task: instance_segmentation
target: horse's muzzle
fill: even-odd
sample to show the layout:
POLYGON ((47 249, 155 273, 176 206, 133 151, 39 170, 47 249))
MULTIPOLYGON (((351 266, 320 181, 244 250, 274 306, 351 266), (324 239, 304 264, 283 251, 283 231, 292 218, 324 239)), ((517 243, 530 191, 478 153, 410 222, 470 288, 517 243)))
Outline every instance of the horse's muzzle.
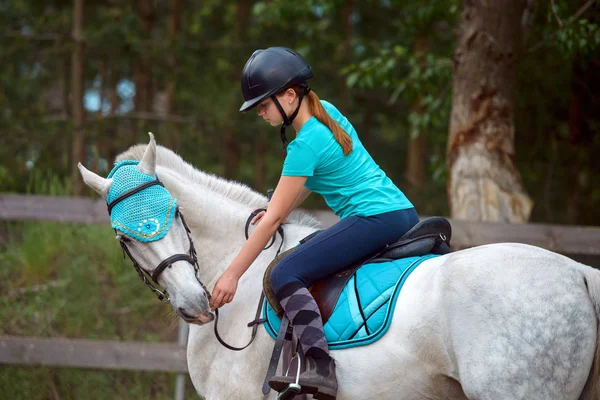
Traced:
POLYGON ((197 315, 198 316, 194 316, 187 314, 180 306, 177 311, 177 313, 186 323, 201 325, 213 321, 215 317, 214 313, 210 312, 202 312, 197 315))

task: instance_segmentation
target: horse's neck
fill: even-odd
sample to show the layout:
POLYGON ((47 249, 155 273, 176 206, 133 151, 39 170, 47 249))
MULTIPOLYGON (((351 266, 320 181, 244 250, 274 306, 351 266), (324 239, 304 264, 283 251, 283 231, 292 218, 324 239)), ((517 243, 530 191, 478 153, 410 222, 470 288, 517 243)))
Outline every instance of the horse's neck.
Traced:
MULTIPOLYGON (((186 178, 174 170, 158 166, 156 172, 172 195, 177 198, 182 213, 192 232, 201 270, 201 279, 211 286, 226 269, 242 247, 246 240, 244 232, 246 222, 253 208, 207 188, 206 186, 186 178)), ((288 224, 284 226, 285 238, 282 251, 296 245, 298 241, 315 230, 314 227, 288 224)), ((267 250, 263 251, 254 264, 262 265, 260 268, 250 268, 242 280, 254 281, 257 274, 262 274, 267 265, 262 261, 274 259, 282 238, 278 237, 275 244, 267 250)))

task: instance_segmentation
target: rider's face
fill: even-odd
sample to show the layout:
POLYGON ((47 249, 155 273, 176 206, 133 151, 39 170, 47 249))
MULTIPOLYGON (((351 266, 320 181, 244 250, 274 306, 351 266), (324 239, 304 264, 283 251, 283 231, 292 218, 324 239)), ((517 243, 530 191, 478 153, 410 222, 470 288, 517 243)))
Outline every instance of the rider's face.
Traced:
MULTIPOLYGON (((277 107, 271 98, 267 98, 258 104, 256 113, 273 126, 280 126, 283 120, 282 116, 277 107)), ((291 114, 293 110, 294 100, 295 97, 287 91, 276 96, 279 103, 287 115, 291 114)))

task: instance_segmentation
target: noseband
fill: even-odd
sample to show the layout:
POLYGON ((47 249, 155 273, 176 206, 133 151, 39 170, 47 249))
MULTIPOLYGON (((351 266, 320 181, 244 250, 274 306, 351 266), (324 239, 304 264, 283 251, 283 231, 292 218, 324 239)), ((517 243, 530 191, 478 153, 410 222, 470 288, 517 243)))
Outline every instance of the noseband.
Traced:
MULTIPOLYGON (((193 265, 194 269, 194 275, 210 300, 210 294, 204 284, 199 280, 198 275, 199 268, 197 258, 197 256, 191 236, 191 232, 178 208, 177 207, 175 217, 179 217, 185 228, 190 246, 188 254, 176 254, 169 257, 160 262, 158 266, 154 269, 151 275, 144 271, 132 255, 124 242, 120 240, 120 244, 123 250, 125 259, 125 254, 129 257, 132 262, 135 269, 142 280, 157 296, 160 301, 169 303, 170 299, 166 290, 160 290, 149 281, 148 276, 158 285, 158 278, 167 267, 171 268, 172 264, 178 261, 186 261, 193 265)), ((122 194, 111 202, 107 204, 109 216, 115 204, 145 189, 154 185, 165 186, 157 179, 140 185, 122 194)))

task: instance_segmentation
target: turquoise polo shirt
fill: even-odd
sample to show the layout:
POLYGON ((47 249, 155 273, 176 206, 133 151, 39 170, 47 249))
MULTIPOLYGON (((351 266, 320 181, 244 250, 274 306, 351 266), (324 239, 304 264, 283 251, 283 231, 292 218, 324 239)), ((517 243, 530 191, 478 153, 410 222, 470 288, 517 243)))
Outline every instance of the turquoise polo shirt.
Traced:
POLYGON ((351 216, 370 216, 414 207, 409 200, 376 163, 364 147, 351 123, 330 102, 320 101, 327 112, 352 139, 352 152, 346 156, 330 130, 313 116, 302 126, 295 139, 289 143, 282 173, 283 176, 308 176, 305 185, 309 190, 321 194, 330 208, 342 219, 351 216))

